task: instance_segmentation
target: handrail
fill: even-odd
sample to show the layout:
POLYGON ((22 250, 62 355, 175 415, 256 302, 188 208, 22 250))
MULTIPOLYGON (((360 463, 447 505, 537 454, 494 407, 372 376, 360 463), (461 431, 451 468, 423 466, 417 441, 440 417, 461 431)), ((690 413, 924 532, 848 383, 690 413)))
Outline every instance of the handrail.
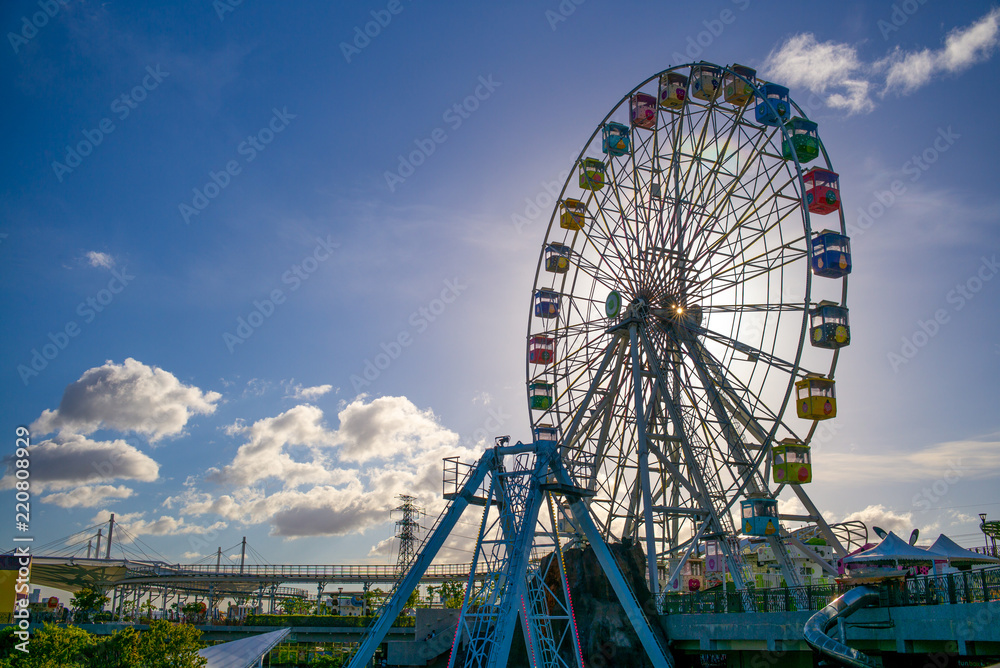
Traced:
MULTIPOLYGON (((882 582, 872 585, 880 594, 879 607, 887 607, 1000 601, 1000 566, 936 575, 931 574, 882 582)), ((838 584, 811 585, 795 588, 783 587, 748 589, 747 592, 758 612, 788 612, 820 609, 860 584, 843 582, 838 584)), ((659 610, 665 614, 681 614, 743 612, 747 611, 743 593, 733 590, 725 590, 721 587, 703 592, 679 593, 661 593, 658 598, 659 610)))

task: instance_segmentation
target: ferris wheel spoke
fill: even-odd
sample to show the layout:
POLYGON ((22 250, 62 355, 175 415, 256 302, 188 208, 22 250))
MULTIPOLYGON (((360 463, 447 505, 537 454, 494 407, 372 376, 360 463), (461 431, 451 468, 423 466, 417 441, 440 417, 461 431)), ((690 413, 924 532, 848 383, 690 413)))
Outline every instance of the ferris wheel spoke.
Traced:
MULTIPOLYGON (((737 187, 742 185, 742 180, 746 173, 755 163, 751 160, 747 160, 743 171, 738 174, 733 180, 730 188, 723 189, 715 210, 706 213, 706 219, 711 220, 717 220, 721 218, 718 214, 720 210, 724 210, 737 187)), ((758 139, 760 143, 754 146, 754 153, 758 152, 761 146, 765 145, 774 132, 767 133, 762 127, 758 132, 759 136, 758 139)), ((717 178, 719 172, 717 170, 714 172, 717 178)), ((708 206, 706 202, 703 206, 708 206)))
POLYGON ((744 424, 762 446, 770 440, 774 431, 781 422, 778 415, 768 409, 766 404, 746 386, 739 384, 735 388, 733 383, 739 383, 725 374, 723 368, 705 347, 695 340, 691 340, 692 358, 699 367, 705 370, 707 377, 719 391, 723 392, 732 408, 733 414, 740 423, 744 424), (767 414, 758 418, 754 410, 745 405, 741 395, 754 397, 754 405, 767 414), (762 420, 774 423, 775 427, 768 431, 760 424, 762 420))
MULTIPOLYGON (((803 236, 775 245, 770 248, 767 247, 768 235, 774 233, 787 218, 797 211, 796 207, 788 206, 784 212, 776 212, 774 217, 766 227, 758 228, 745 227, 744 231, 752 232, 745 238, 740 240, 739 250, 741 255, 748 252, 756 252, 757 254, 738 263, 735 262, 737 254, 722 254, 723 264, 711 267, 712 274, 703 279, 702 282, 710 280, 723 271, 730 268, 736 269, 744 265, 761 265, 767 268, 774 266, 770 256, 777 252, 782 259, 787 253, 790 257, 785 263, 796 260, 808 255, 808 248, 804 242, 802 248, 794 245, 807 240, 803 236), (764 245, 763 251, 754 247, 764 245)), ((708 264, 714 255, 705 254, 697 259, 702 263, 696 266, 700 269, 708 271, 708 264)), ((731 244, 735 245, 737 239, 730 239, 731 244)))
MULTIPOLYGON (((742 180, 754 164, 753 160, 746 159, 742 169, 735 172, 728 188, 723 189, 722 194, 719 198, 714 209, 708 212, 709 219, 717 219, 722 211, 729 205, 729 200, 740 186, 746 187, 742 180)), ((760 153, 762 149, 772 138, 777 131, 776 129, 769 132, 763 127, 757 127, 755 133, 747 133, 746 138, 753 143, 752 147, 749 152, 754 155, 760 153)), ((742 130, 752 126, 747 126, 740 121, 734 125, 734 129, 742 130)), ((738 160, 739 154, 737 151, 737 167, 739 167, 738 160)))
MULTIPOLYGON (((781 269, 787 265, 792 263, 799 259, 799 257, 789 257, 771 267, 756 268, 752 273, 735 274, 731 277, 725 279, 721 276, 714 276, 715 288, 709 291, 699 293, 699 299, 705 299, 724 293, 737 285, 743 285, 761 277, 765 277, 769 276, 777 269, 781 269)), ((703 284, 708 285, 707 278, 703 283, 699 283, 699 286, 703 284)), ((745 263, 738 266, 746 266, 745 263)))
POLYGON ((621 344, 621 338, 616 336, 606 348, 604 355, 599 366, 593 376, 585 398, 575 409, 576 413, 568 429, 563 436, 563 442, 565 446, 572 447, 576 440, 577 431, 601 383, 614 354, 621 344))
POLYGON ((632 272, 628 270, 630 256, 628 251, 629 241, 626 234, 623 240, 621 234, 613 231, 618 226, 606 216, 603 209, 598 209, 597 213, 592 217, 592 227, 603 234, 596 239, 603 239, 606 250, 610 250, 613 254, 610 259, 594 242, 594 235, 585 236, 585 242, 598 257, 605 261, 612 259, 616 260, 620 278, 626 281, 630 289, 635 290, 636 286, 632 272), (598 216, 600 216, 600 224, 598 224, 598 216), (623 255, 623 245, 625 253, 623 255))
MULTIPOLYGON (((788 165, 783 162, 776 162, 769 165, 757 163, 758 172, 754 176, 749 183, 744 183, 742 177, 735 183, 738 185, 753 186, 741 208, 731 207, 731 212, 735 219, 734 223, 716 240, 715 244, 720 244, 736 231, 744 229, 753 216, 772 204, 775 199, 782 198, 798 204, 799 200, 795 197, 788 196, 783 194, 784 189, 793 182, 791 177, 778 188, 774 187, 774 183, 779 174, 788 171, 788 165), (760 197, 759 192, 768 192, 765 197, 760 197)), ((735 188, 726 192, 724 200, 720 205, 729 206, 735 193, 735 188)), ((714 245, 708 245, 702 251, 700 255, 712 252, 714 245)))

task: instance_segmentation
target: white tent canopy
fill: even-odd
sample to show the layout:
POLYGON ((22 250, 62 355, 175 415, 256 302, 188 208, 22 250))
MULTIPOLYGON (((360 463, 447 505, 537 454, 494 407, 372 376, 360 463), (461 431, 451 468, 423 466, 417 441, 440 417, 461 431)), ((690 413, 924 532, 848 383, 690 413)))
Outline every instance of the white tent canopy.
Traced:
POLYGON ((996 564, 1000 563, 1000 559, 998 559, 963 548, 942 533, 931 546, 927 548, 928 553, 936 555, 941 555, 941 559, 947 559, 952 566, 960 566, 976 564, 996 564))
POLYGON ((892 532, 889 532, 885 539, 879 544, 868 550, 844 558, 843 563, 848 566, 903 565, 932 564, 935 559, 943 559, 944 557, 930 554, 927 550, 912 546, 892 532))

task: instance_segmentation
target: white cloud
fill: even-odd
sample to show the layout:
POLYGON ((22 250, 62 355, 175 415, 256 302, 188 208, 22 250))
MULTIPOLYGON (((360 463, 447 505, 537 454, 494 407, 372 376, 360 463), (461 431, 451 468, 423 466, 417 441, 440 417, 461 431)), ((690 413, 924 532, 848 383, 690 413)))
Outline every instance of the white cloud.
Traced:
POLYGON ((304 387, 300 384, 290 384, 288 388, 291 392, 289 398, 296 400, 312 401, 328 393, 333 389, 332 385, 327 384, 311 387, 304 387))
POLYGON ((803 88, 824 98, 827 105, 845 110, 850 114, 871 112, 875 107, 874 92, 879 91, 882 96, 889 92, 908 94, 929 83, 942 74, 957 74, 989 58, 1000 43, 1000 8, 995 8, 969 26, 955 29, 948 33, 941 48, 906 51, 898 47, 883 58, 872 62, 864 62, 854 45, 832 41, 819 42, 812 33, 801 33, 793 36, 767 56, 761 70, 768 78, 793 88, 803 88))
MULTIPOLYGON (((219 521, 207 526, 196 525, 187 523, 184 518, 175 518, 164 515, 154 520, 147 520, 143 518, 143 513, 128 513, 124 514, 116 513, 116 525, 123 527, 125 531, 117 533, 114 540, 122 542, 129 542, 131 538, 147 535, 159 536, 163 535, 208 534, 224 529, 229 525, 225 522, 219 521)), ((95 525, 106 523, 110 520, 111 511, 102 510, 93 517, 90 523, 95 525)))
POLYGON ((54 504, 64 508, 85 507, 96 507, 111 499, 125 499, 131 497, 135 491, 125 486, 98 485, 92 486, 84 485, 67 492, 52 493, 40 498, 42 502, 54 504))
MULTIPOLYGON (((158 478, 159 465, 154 460, 123 440, 103 441, 94 441, 77 434, 62 434, 52 439, 39 442, 30 448, 32 486, 39 492, 48 489, 60 490, 79 485, 109 482, 116 479, 150 482, 158 478)), ((12 463, 8 458, 7 471, 0 488, 11 488, 14 481, 12 463)))
POLYGON ((958 481, 1000 477, 1000 441, 973 441, 969 440, 941 443, 915 451, 843 452, 824 452, 821 457, 824 474, 830 479, 860 484, 872 482, 921 482, 942 479, 958 481))
POLYGON ((262 419, 249 426, 239 423, 228 428, 233 435, 243 434, 247 439, 229 465, 209 472, 208 481, 232 488, 219 495, 191 488, 165 501, 166 508, 178 507, 182 515, 216 515, 229 521, 251 524, 270 523, 272 535, 290 537, 358 533, 374 525, 390 521, 389 511, 396 505, 396 494, 413 494, 428 513, 436 513, 444 506, 441 494, 441 461, 446 456, 459 456, 468 461, 480 453, 458 446, 458 436, 440 424, 431 410, 421 411, 405 397, 382 397, 367 403, 363 396, 344 406, 338 415, 341 427, 336 432, 325 428, 321 409, 307 405, 297 406, 273 418, 262 419), (271 492, 264 484, 279 481, 281 488, 271 492))
POLYGON ((226 431, 229 435, 246 434, 249 440, 240 447, 232 463, 222 468, 209 471, 208 479, 217 483, 240 485, 248 485, 275 476, 293 488, 307 483, 320 484, 335 481, 338 476, 328 469, 330 462, 328 453, 323 450, 335 445, 335 434, 323 427, 323 412, 314 406, 300 405, 272 418, 261 419, 248 427, 239 422, 229 426, 226 431), (297 458, 292 458, 293 450, 297 458))
POLYGON ((109 269, 115 266, 115 260, 110 254, 94 251, 88 251, 86 254, 86 258, 91 267, 100 267, 109 269))
POLYGON ((958 73, 988 59, 1000 43, 1000 8, 995 8, 966 28, 955 28, 947 35, 944 46, 938 50, 924 49, 918 52, 907 53, 897 48, 885 61, 888 68, 886 79, 886 91, 895 90, 909 93, 930 82, 934 76, 943 73, 958 73))
POLYGON ((340 459, 347 461, 362 462, 378 458, 390 458, 404 454, 411 457, 439 446, 456 446, 458 441, 458 435, 438 424, 436 417, 431 410, 421 411, 405 397, 380 397, 367 404, 360 397, 347 405, 339 414, 341 425, 338 434, 340 459))
POLYGON ((54 410, 46 409, 31 427, 33 432, 47 434, 57 431, 81 434, 89 434, 99 429, 113 429, 124 432, 130 431, 147 435, 151 443, 181 433, 191 416, 195 414, 212 414, 221 395, 215 392, 202 392, 199 388, 182 384, 174 375, 164 370, 146 365, 129 357, 121 366, 109 361, 102 366, 90 369, 66 388, 58 409, 54 410))
POLYGON ((832 41, 819 43, 812 33, 803 33, 794 36, 768 55, 762 69, 773 80, 791 88, 802 87, 813 93, 822 94, 832 87, 842 88, 843 92, 830 93, 825 102, 832 107, 845 109, 851 114, 871 111, 874 107, 869 94, 870 84, 865 78, 870 67, 862 63, 854 46, 832 41))
MULTIPOLYGON (((845 522, 859 520, 865 523, 870 528, 877 526, 887 531, 892 531, 905 540, 909 537, 910 532, 914 528, 912 512, 899 513, 880 504, 874 504, 846 516, 842 521, 845 522)), ((877 543, 878 539, 874 534, 871 534, 868 539, 877 543)))
POLYGON ((380 541, 371 547, 368 553, 368 556, 374 556, 391 557, 396 555, 398 551, 398 548, 395 537, 389 537, 380 541))

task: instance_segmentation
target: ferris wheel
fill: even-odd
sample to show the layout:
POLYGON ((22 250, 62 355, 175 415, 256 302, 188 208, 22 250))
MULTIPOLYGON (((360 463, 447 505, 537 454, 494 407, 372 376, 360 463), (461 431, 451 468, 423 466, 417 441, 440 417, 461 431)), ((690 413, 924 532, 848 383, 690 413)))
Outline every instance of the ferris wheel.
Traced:
POLYGON ((560 441, 561 456, 576 485, 590 495, 589 510, 606 538, 639 542, 646 550, 650 590, 675 587, 686 561, 711 547, 739 588, 753 586, 753 574, 741 555, 740 536, 767 542, 788 585, 801 583, 789 554, 780 519, 813 524, 839 554, 841 546, 801 486, 812 479, 809 445, 819 421, 837 416, 834 375, 840 348, 850 344, 846 277, 852 267, 837 178, 816 128, 781 85, 759 81, 751 68, 701 62, 674 67, 648 78, 623 97, 599 124, 584 147, 552 213, 536 271, 527 334, 527 392, 535 438, 560 441), (777 497, 790 490, 806 508, 806 515, 778 517, 777 497))

